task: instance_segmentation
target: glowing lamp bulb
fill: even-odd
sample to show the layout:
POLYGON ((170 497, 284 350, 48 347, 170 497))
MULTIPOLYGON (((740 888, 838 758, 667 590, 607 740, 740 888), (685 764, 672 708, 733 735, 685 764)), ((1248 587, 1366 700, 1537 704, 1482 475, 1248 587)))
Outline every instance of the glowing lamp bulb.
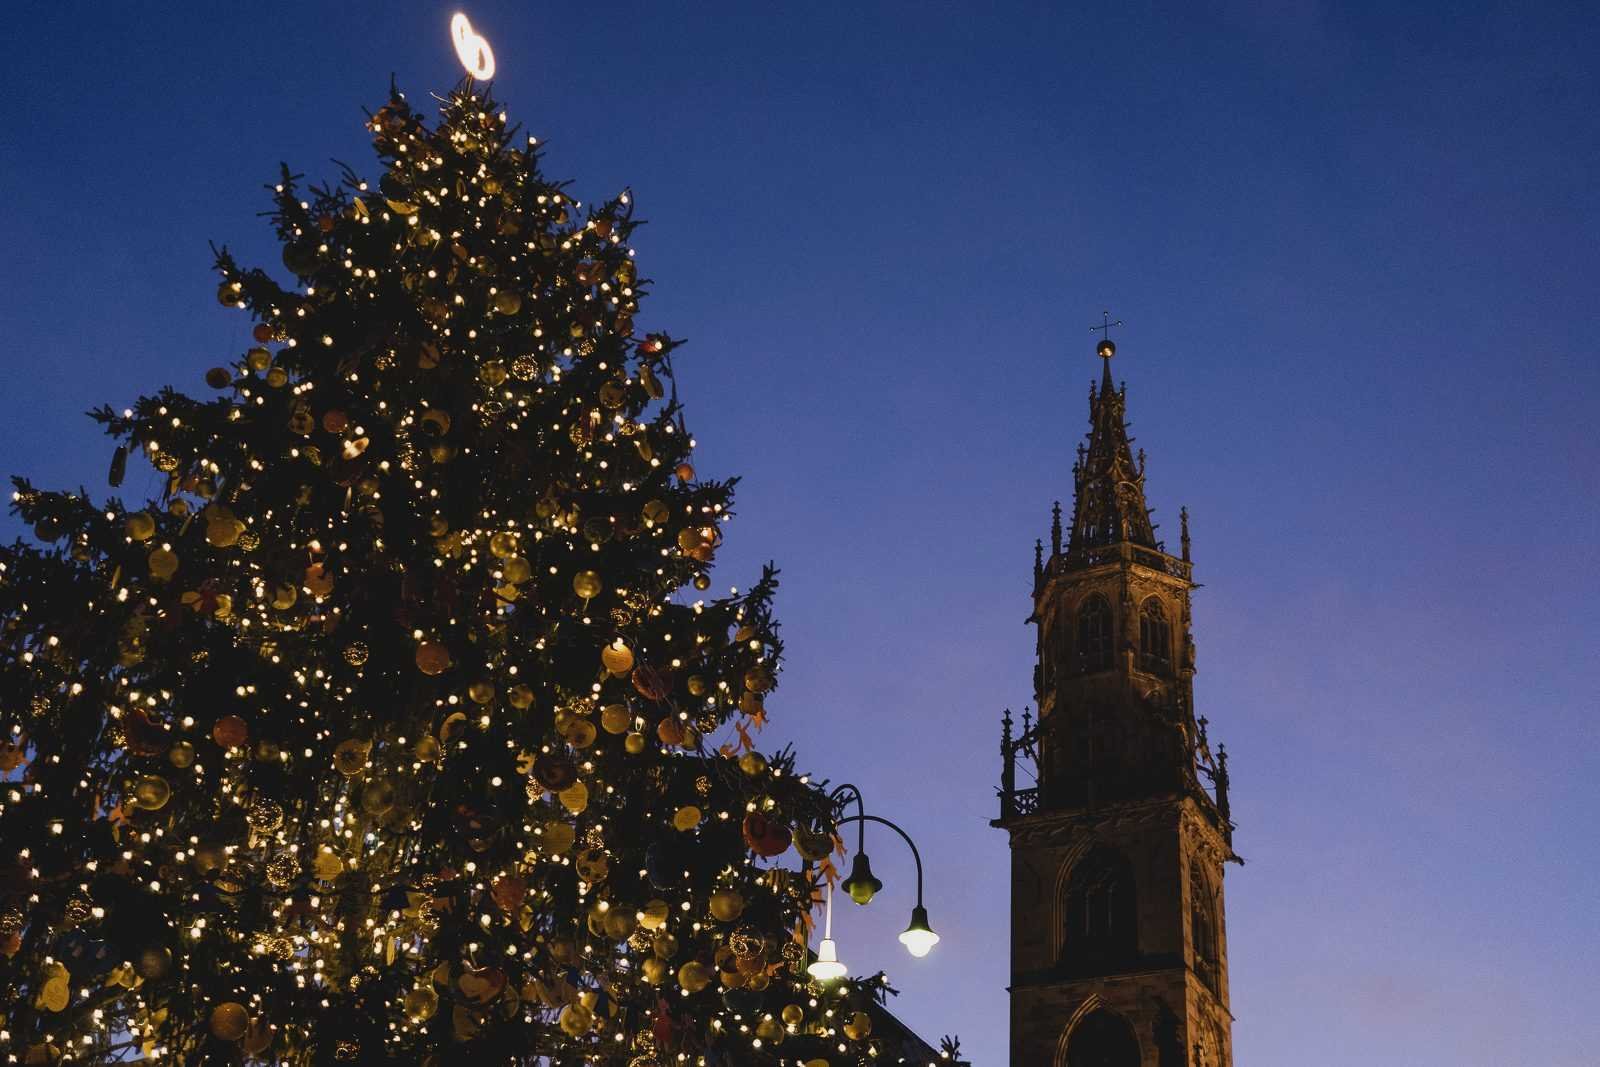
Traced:
POLYGON ((807 968, 807 973, 820 982, 832 981, 845 976, 848 972, 846 966, 838 961, 836 945, 832 937, 826 937, 820 942, 815 960, 807 968))
POLYGON ((940 940, 939 935, 930 928, 926 908, 919 904, 914 908, 909 926, 899 936, 900 941, 914 957, 920 958, 925 957, 940 940))

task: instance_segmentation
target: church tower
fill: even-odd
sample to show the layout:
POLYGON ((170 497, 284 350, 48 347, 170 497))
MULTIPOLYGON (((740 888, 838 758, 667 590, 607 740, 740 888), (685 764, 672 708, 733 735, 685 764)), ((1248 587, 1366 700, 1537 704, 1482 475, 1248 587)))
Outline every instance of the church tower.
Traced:
POLYGON ((1173 557, 1156 537, 1144 494, 1144 452, 1133 453, 1124 418, 1126 392, 1113 384, 1110 362, 1116 346, 1107 338, 1098 344, 1104 366, 1100 386, 1090 390, 1090 432, 1073 468, 1075 498, 1067 542, 1057 504, 1048 549, 1036 544, 1031 624, 1037 627, 1036 717, 1025 712, 1019 733, 1008 712, 1004 721, 1000 827, 1009 832, 1012 855, 1010 1026, 1012 1067, 1232 1067, 1231 1022, 1222 886, 1225 863, 1234 860, 1225 750, 1211 754, 1204 717, 1196 718, 1191 697, 1195 658, 1190 622, 1192 582, 1187 512, 1182 513, 1181 554, 1173 557), (1018 774, 1031 768, 1035 784, 1018 789, 1018 774))

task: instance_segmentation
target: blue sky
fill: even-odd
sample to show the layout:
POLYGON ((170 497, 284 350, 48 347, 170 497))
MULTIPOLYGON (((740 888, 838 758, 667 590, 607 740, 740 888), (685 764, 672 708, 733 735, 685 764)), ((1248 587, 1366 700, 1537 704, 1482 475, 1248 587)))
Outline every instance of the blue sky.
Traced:
MULTIPOLYGON (((1594 947, 1600 943, 1600 775, 1597 368, 1591 339, 1600 333, 1600 94, 1593 55, 1600 22, 1589 5, 1272 3, 655 5, 550 6, 522 1, 468 9, 500 55, 497 93, 586 200, 632 186, 648 225, 636 235, 643 272, 657 280, 641 324, 691 338, 678 367, 707 473, 745 476, 719 578, 741 583, 776 558, 790 658, 768 742, 795 741, 816 772, 864 785, 870 805, 910 829, 929 863, 929 910, 946 941, 915 963, 894 942, 910 904, 910 862, 887 836, 872 849, 885 896, 835 924, 848 963, 891 970, 903 1017, 930 1035, 957 1031, 977 1064, 1005 1062, 1007 845, 993 828, 999 709, 1029 700, 1031 547, 1069 483, 1095 363, 1088 326, 1105 306, 1124 321, 1117 364, 1163 532, 1174 539, 1179 504, 1194 516, 1199 706, 1232 752, 1242 868, 1229 868, 1227 900, 1237 1063, 1311 1066, 1593 1064, 1600 1028, 1594 947)), ((11 5, 1 82, 7 107, 0 171, 0 457, 45 485, 101 487, 110 450, 79 412, 172 382, 200 392, 200 373, 245 348, 247 327, 216 307, 208 240, 275 269, 264 190, 282 159, 311 176, 334 175, 333 157, 375 173, 360 121, 395 76, 415 101, 457 78, 439 4, 11 5)))

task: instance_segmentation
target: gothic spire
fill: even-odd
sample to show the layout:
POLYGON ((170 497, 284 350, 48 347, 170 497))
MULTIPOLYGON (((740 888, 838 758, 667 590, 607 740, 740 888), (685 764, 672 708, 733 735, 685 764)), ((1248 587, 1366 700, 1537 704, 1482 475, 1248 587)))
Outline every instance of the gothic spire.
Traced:
POLYGON ((1099 391, 1091 390, 1090 433, 1078 476, 1068 554, 1069 558, 1094 548, 1127 542, 1156 549, 1157 545, 1143 491, 1143 471, 1133 456, 1124 419, 1125 393, 1115 387, 1109 363, 1117 348, 1113 342, 1102 339, 1096 350, 1105 362, 1099 391))

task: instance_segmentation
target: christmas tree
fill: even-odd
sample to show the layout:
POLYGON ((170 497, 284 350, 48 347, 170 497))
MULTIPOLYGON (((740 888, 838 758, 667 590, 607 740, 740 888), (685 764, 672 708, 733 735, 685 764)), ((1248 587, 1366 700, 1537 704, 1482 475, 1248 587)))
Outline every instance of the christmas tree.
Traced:
POLYGON ((383 173, 374 188, 348 169, 337 184, 306 188, 285 168, 271 212, 291 285, 218 252, 219 300, 252 316, 255 345, 206 375, 210 400, 166 389, 123 410, 92 413, 117 441, 111 484, 137 454, 161 473, 159 498, 135 504, 40 490, 18 478, 13 506, 43 544, 0 548, 0 769, 0 994, 7 1006, 0 1049, 24 1063, 151 1058, 185 1063, 530 1064, 864 1064, 887 1052, 867 1015, 882 980, 811 982, 805 973, 807 918, 831 864, 841 809, 783 753, 765 758, 752 744, 781 663, 771 568, 743 595, 701 600, 731 507, 733 483, 698 478, 672 372, 677 340, 634 328, 646 283, 635 266, 630 196, 586 208, 541 172, 539 148, 470 80, 448 95, 432 125, 397 92, 367 123, 383 173))

